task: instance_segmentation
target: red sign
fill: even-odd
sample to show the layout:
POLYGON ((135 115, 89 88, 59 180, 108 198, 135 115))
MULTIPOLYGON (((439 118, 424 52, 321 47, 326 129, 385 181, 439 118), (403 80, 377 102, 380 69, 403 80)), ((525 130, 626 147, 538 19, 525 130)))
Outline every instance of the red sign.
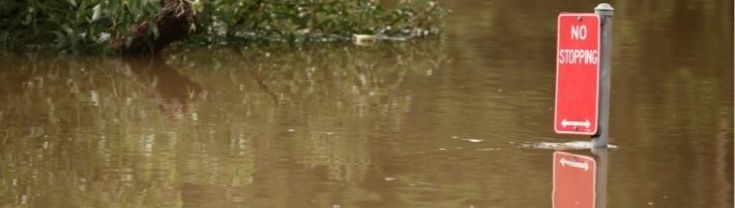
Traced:
POLYGON ((596 161, 592 158, 588 156, 572 154, 566 152, 554 151, 553 168, 553 189, 552 198, 553 208, 595 208, 595 203, 596 165, 596 161))
POLYGON ((561 13, 558 18, 557 67, 555 109, 555 132, 562 134, 594 135, 597 131, 598 111, 599 74, 600 46, 600 20, 597 15, 590 13, 561 13))

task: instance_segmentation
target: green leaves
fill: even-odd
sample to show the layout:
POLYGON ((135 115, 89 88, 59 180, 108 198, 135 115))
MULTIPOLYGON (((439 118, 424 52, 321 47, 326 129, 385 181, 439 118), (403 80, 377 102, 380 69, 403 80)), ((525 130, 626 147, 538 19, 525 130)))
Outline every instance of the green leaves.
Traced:
POLYGON ((387 10, 381 4, 367 0, 325 0, 291 1, 261 0, 263 1, 207 1, 204 13, 213 14, 208 16, 200 16, 201 22, 214 22, 221 21, 225 23, 226 27, 219 27, 215 25, 203 25, 209 32, 206 39, 197 40, 206 42, 208 40, 220 41, 237 40, 242 41, 295 42, 328 42, 349 40, 353 34, 368 34, 375 35, 383 39, 399 39, 404 40, 429 35, 439 34, 440 28, 440 19, 446 12, 435 2, 427 0, 413 0, 401 1, 395 9, 387 10), (214 10, 206 11, 207 7, 214 10))
MULTIPOLYGON (((194 47, 200 47, 209 45, 284 42, 292 43, 349 41, 353 34, 367 34, 388 40, 402 40, 437 34, 441 31, 440 19, 446 12, 433 1, 427 0, 402 0, 394 9, 385 9, 378 1, 368 0, 182 0, 190 2, 195 13, 196 24, 190 27, 198 30, 183 45, 194 47)), ((59 1, 29 0, 21 1, 0 2, 0 12, 12 18, 0 21, 0 28, 7 29, 0 34, 4 40, 16 40, 0 42, 0 48, 35 47, 55 48, 63 52, 106 51, 111 37, 130 37, 135 35, 133 28, 142 21, 147 22, 151 26, 148 32, 159 38, 161 31, 154 25, 161 11, 161 0, 69 0, 59 1)))
POLYGON ((102 13, 101 4, 98 4, 93 7, 93 14, 91 18, 90 22, 92 22, 96 21, 100 19, 102 13))

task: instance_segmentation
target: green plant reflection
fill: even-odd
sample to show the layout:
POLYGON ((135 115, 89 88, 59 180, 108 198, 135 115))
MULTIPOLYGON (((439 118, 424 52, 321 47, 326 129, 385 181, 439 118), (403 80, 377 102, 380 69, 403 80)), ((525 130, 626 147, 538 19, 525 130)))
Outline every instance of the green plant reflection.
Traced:
POLYGON ((354 200, 379 197, 359 187, 371 167, 372 144, 379 141, 370 133, 378 129, 397 130, 401 125, 413 97, 401 92, 401 83, 408 78, 429 76, 445 59, 439 41, 426 41, 414 45, 379 45, 367 48, 348 46, 308 46, 294 52, 287 48, 233 50, 228 48, 187 52, 168 57, 133 57, 117 59, 90 57, 49 56, 37 53, 11 54, 2 58, 3 63, 14 64, 18 70, 0 72, 3 83, 1 113, 0 205, 16 207, 215 207, 235 205, 268 206, 288 206, 285 199, 299 193, 315 198, 310 203, 329 205, 337 192, 315 192, 290 187, 296 184, 322 183, 328 189, 346 186, 354 200))

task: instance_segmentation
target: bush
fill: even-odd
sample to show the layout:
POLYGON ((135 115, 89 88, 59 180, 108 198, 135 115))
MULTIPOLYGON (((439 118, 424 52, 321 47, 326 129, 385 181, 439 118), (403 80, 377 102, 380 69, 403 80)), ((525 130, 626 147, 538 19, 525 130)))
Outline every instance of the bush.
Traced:
MULTIPOLYGON (((436 2, 429 0, 402 0, 393 8, 387 9, 379 2, 367 0, 180 0, 172 1, 189 1, 195 14, 195 24, 191 25, 192 31, 196 31, 182 44, 191 47, 200 47, 218 44, 261 44, 273 42, 282 42, 291 43, 349 41, 353 34, 370 34, 379 39, 402 40, 438 34, 440 30, 440 19, 446 12, 436 2)), ((0 29, 0 43, 2 48, 53 48, 67 52, 94 51, 109 51, 109 41, 116 37, 132 37, 131 29, 142 22, 152 23, 162 11, 160 0, 28 0, 24 1, 4 0, 0 2, 0 29)), ((156 38, 159 34, 155 25, 149 32, 156 38)))

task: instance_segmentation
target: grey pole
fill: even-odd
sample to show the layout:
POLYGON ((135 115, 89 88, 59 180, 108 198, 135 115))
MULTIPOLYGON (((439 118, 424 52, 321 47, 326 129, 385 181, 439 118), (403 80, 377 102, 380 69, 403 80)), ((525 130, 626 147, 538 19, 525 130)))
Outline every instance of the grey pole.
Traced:
POLYGON ((609 113, 610 91, 611 65, 611 57, 613 14, 614 10, 611 5, 604 3, 600 3, 595 8, 595 13, 600 17, 601 23, 600 57, 599 84, 599 109, 598 131, 597 135, 593 136, 592 141, 594 148, 605 148, 608 146, 609 128, 609 113))

